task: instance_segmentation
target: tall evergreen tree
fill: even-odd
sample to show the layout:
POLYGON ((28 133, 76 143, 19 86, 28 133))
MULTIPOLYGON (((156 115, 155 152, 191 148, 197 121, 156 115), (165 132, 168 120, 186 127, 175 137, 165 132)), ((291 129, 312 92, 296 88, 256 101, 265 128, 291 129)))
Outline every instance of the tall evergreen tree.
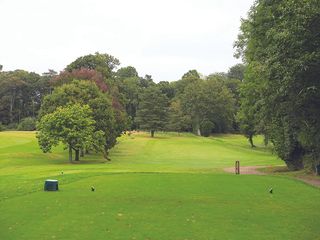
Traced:
POLYGON ((150 131, 151 137, 155 137, 154 136, 155 131, 164 130, 167 123, 168 117, 168 107, 169 103, 168 99, 165 94, 164 94, 156 87, 150 87, 145 90, 141 96, 141 101, 140 101, 137 113, 136 121, 140 129, 146 130, 150 131))

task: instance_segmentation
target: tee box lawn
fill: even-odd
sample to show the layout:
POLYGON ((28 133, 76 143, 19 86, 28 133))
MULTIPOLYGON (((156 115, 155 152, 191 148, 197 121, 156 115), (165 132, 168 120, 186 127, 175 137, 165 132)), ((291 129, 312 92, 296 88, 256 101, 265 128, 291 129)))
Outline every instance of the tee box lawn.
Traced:
POLYGON ((224 173, 222 168, 234 166, 234 160, 239 160, 242 166, 275 166, 284 164, 272 154, 271 147, 264 147, 260 138, 255 139, 257 148, 251 149, 244 137, 237 135, 222 135, 206 138, 199 137, 189 134, 162 133, 151 139, 147 133, 138 133, 121 137, 118 144, 111 152, 111 162, 105 162, 99 154, 86 155, 77 165, 68 163, 67 152, 60 146, 48 154, 41 153, 37 144, 34 132, 0 132, 0 239, 172 239, 176 240, 195 239, 319 239, 320 231, 319 189, 287 177, 247 175, 236 175, 224 173), (43 192, 44 181, 49 178, 59 180, 59 192, 43 192), (272 186, 273 194, 268 191, 272 186), (96 191, 90 190, 93 185, 96 191))

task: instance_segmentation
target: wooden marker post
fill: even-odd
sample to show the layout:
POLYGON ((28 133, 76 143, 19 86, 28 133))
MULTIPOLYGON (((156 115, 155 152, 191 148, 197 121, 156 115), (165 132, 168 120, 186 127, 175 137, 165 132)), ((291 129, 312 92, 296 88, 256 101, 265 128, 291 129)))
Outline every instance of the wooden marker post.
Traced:
POLYGON ((240 174, 240 161, 236 161, 235 164, 235 174, 240 174))

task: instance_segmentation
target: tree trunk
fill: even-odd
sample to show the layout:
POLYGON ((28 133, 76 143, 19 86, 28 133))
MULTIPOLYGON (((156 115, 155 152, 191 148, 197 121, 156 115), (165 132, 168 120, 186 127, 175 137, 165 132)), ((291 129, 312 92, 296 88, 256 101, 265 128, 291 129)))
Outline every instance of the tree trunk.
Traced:
POLYGON ((266 135, 264 135, 264 145, 267 146, 268 146, 269 142, 269 137, 266 135))
POLYGON ((72 162, 72 149, 70 144, 69 147, 69 161, 72 162))
POLYGON ((296 146, 293 151, 292 151, 288 160, 285 160, 285 162, 287 166, 290 171, 295 171, 303 169, 304 165, 303 164, 303 157, 305 152, 303 148, 300 146, 296 146))
POLYGON ((79 161, 80 160, 79 155, 80 151, 81 150, 77 149, 75 151, 75 161, 79 161))
POLYGON ((108 155, 109 155, 109 152, 104 152, 104 158, 109 161, 111 161, 111 160, 108 155))
POLYGON ((9 120, 11 124, 13 121, 13 110, 15 98, 15 88, 14 91, 11 92, 10 104, 9 109, 9 119, 11 120, 9 120))
POLYGON ((155 131, 155 130, 151 130, 151 136, 153 139, 155 131))
POLYGON ((195 134, 199 136, 201 136, 200 123, 199 117, 197 114, 194 119, 194 127, 193 125, 194 130, 193 128, 194 134, 195 134))
POLYGON ((85 149, 81 148, 80 153, 80 157, 84 157, 84 150, 85 149))
POLYGON ((197 130, 197 135, 200 136, 201 136, 201 132, 199 126, 197 130))
POLYGON ((109 155, 109 150, 106 146, 104 149, 104 154, 103 155, 106 160, 111 161, 111 160, 108 155, 109 155))
POLYGON ((32 117, 35 118, 35 112, 34 105, 34 101, 32 98, 32 117))
POLYGON ((248 141, 249 139, 249 142, 252 148, 256 147, 253 142, 253 135, 250 135, 248 141))
POLYGON ((295 158, 297 159, 292 159, 289 161, 285 161, 285 162, 287 166, 290 171, 297 171, 303 169, 303 164, 302 159, 301 159, 295 158))

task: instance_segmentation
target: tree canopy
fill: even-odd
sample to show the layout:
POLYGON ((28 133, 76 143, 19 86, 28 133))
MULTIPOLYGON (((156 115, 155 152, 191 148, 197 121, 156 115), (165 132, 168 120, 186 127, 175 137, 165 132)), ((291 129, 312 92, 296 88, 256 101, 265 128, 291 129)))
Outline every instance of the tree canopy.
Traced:
POLYGON ((17 70, 13 71, 5 72, 0 72, 0 121, 4 124, 8 124, 19 123, 22 119, 27 117, 31 117, 35 118, 37 115, 43 98, 49 91, 48 83, 42 79, 40 75, 22 70, 17 70))
POLYGON ((184 91, 180 96, 182 108, 184 112, 188 114, 192 120, 193 132, 201 136, 201 130, 205 129, 206 135, 207 135, 213 132, 226 132, 230 130, 232 126, 232 122, 235 111, 233 96, 224 83, 214 78, 206 80, 199 79, 187 85, 184 91))
POLYGON ((261 130, 261 123, 263 126, 261 132, 267 135, 273 143, 277 153, 287 164, 290 169, 302 169, 304 159, 306 164, 319 164, 320 148, 318 143, 320 132, 320 90, 320 74, 320 40, 319 36, 320 28, 320 4, 319 0, 297 0, 291 1, 287 0, 275 1, 260 0, 255 2, 249 13, 248 18, 242 20, 241 31, 235 45, 237 49, 236 55, 241 56, 248 66, 244 81, 245 86, 242 97, 246 98, 256 92, 256 102, 247 107, 247 118, 254 111, 255 123, 255 129, 261 130))
POLYGON ((167 122, 169 101, 165 94, 164 94, 156 87, 151 87, 146 89, 145 89, 141 97, 141 99, 137 113, 136 121, 138 125, 141 129, 150 131, 152 138, 154 135, 155 131, 161 130, 165 129, 167 122))
POLYGON ((105 157, 107 157, 109 149, 115 145, 116 139, 121 133, 118 124, 121 124, 121 122, 116 122, 115 119, 116 118, 111 99, 106 93, 102 93, 99 89, 94 83, 88 81, 80 80, 82 81, 76 80, 69 84, 65 84, 57 88, 53 91, 51 95, 46 96, 42 105, 40 113, 40 119, 50 113, 54 112, 58 107, 62 107, 67 105, 74 104, 88 105, 92 112, 92 116, 95 121, 94 126, 96 131, 102 131, 105 139, 103 146, 104 146, 104 151, 105 157))
POLYGON ((38 129, 37 136, 40 147, 44 152, 49 152, 53 147, 58 145, 61 141, 69 150, 69 160, 72 161, 72 149, 76 152, 75 160, 78 161, 80 149, 93 147, 98 140, 102 138, 102 132, 95 132, 94 122, 92 115, 92 111, 88 105, 82 105, 78 104, 68 105, 64 107, 58 107, 54 112, 44 115, 38 124, 37 129, 38 129))
POLYGON ((120 63, 118 59, 108 54, 102 54, 98 52, 94 53, 96 54, 91 54, 83 56, 78 58, 73 62, 69 64, 66 68, 66 70, 70 72, 73 70, 78 69, 83 69, 81 68, 87 69, 96 70, 102 74, 105 78, 109 79, 113 78, 114 74, 114 70, 120 65, 120 63))

